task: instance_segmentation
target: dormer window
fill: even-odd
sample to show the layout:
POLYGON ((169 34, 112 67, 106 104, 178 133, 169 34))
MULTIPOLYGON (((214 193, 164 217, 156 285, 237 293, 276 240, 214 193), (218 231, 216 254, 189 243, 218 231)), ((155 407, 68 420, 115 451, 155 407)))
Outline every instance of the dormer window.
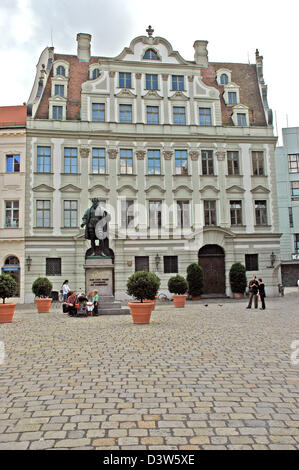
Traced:
POLYGON ((100 75, 100 70, 97 68, 93 70, 92 75, 92 79, 95 79, 99 77, 100 75))
POLYGON ((220 80, 220 84, 223 85, 227 85, 229 80, 228 77, 228 75, 224 73, 222 74, 221 75, 220 80))
POLYGON ((233 105, 237 104, 237 92, 228 92, 228 103, 229 105, 233 105))
POLYGON ((65 76, 65 67, 61 66, 58 66, 56 70, 56 74, 59 75, 65 76))
POLYGON ((247 126, 247 122, 246 115, 245 113, 237 113, 237 120, 238 126, 247 126))
POLYGON ((55 85, 55 96, 59 96, 64 97, 64 85, 56 84, 55 85))
POLYGON ((143 59, 155 60, 159 60, 159 58, 156 52, 152 49, 148 49, 145 53, 143 59))

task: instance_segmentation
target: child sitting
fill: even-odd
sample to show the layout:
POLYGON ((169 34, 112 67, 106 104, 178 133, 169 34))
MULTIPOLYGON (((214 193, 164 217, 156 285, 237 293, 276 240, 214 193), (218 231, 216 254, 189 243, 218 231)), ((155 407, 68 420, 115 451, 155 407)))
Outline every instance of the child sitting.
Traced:
POLYGON ((92 316, 92 313, 94 309, 93 298, 93 292, 90 292, 88 295, 88 301, 86 305, 87 305, 87 308, 89 316, 92 316))

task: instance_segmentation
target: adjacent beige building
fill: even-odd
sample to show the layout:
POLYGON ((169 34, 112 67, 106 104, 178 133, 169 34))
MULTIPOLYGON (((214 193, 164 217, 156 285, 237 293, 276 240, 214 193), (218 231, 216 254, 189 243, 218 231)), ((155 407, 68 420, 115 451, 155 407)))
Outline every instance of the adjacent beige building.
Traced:
POLYGON ((17 297, 8 300, 20 303, 24 303, 24 284, 25 274, 24 241, 25 215, 25 190, 26 152, 26 105, 18 106, 0 107, 0 263, 1 273, 11 274, 16 279, 18 286, 17 297))
POLYGON ((277 293, 277 274, 280 261, 280 236, 278 225, 274 156, 276 140, 273 134, 272 115, 267 102, 267 89, 263 77, 263 58, 256 51, 256 64, 212 63, 208 60, 207 41, 194 41, 194 61, 186 61, 165 38, 153 36, 153 30, 149 27, 147 36, 136 37, 115 59, 91 55, 91 35, 77 34, 78 56, 58 54, 51 47, 44 50, 38 63, 36 78, 28 104, 28 117, 26 201, 26 256, 33 262, 26 276, 26 301, 32 301, 31 284, 38 275, 47 275, 58 292, 63 281, 68 278, 72 289, 85 290, 85 252, 89 246, 80 227, 82 217, 92 198, 97 196, 111 215, 110 242, 115 268, 114 291, 117 299, 126 299, 126 280, 135 270, 146 269, 156 272, 162 280, 161 291, 167 293, 167 280, 176 272, 186 276, 186 267, 197 260, 204 267, 205 295, 231 295, 228 270, 235 261, 246 265, 248 279, 254 273, 266 280, 268 296, 277 293))

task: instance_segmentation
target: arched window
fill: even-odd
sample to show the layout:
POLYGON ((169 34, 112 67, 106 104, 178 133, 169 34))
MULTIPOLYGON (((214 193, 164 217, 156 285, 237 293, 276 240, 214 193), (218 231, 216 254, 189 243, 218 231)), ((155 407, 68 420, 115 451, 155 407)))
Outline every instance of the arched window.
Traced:
POLYGON ((19 266, 19 261, 17 257, 13 256, 9 256, 5 261, 5 265, 15 265, 19 266))
POLYGON ((228 84, 228 78, 227 74, 223 73, 220 78, 220 83, 221 85, 225 85, 228 84))
POLYGON ((99 77, 100 75, 100 70, 97 68, 93 70, 92 75, 92 79, 95 79, 99 77))
POLYGON ((58 66, 56 70, 57 75, 60 75, 65 76, 65 67, 61 66, 58 66))
POLYGON ((152 49, 148 49, 145 53, 143 58, 146 59, 155 60, 159 60, 159 58, 156 52, 152 49))

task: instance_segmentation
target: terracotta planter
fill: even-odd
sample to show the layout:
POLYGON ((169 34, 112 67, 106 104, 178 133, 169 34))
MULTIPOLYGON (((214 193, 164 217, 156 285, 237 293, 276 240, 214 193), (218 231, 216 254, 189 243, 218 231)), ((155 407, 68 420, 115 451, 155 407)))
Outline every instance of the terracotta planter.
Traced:
POLYGON ((36 298, 35 301, 38 311, 38 313, 47 313, 49 312, 52 300, 52 298, 36 298))
POLYGON ((177 308, 183 308, 185 305, 186 300, 187 296, 188 295, 173 295, 174 305, 177 308))
POLYGON ((135 324, 149 324, 150 322, 151 313, 154 307, 154 305, 153 301, 149 301, 147 302, 128 302, 133 320, 134 325, 135 324))
POLYGON ((192 301, 197 301, 201 299, 201 297, 199 296, 192 296, 192 301))
POLYGON ((244 299, 244 294, 239 293, 235 293, 233 294, 235 299, 239 300, 244 299))
POLYGON ((146 301, 146 303, 150 302, 153 303, 153 307, 152 310, 155 310, 156 304, 156 300, 157 299, 153 300, 144 299, 143 302, 145 303, 146 301))
POLYGON ((12 322, 15 310, 16 304, 17 303, 4 303, 6 304, 1 303, 0 306, 0 323, 8 323, 12 322))

